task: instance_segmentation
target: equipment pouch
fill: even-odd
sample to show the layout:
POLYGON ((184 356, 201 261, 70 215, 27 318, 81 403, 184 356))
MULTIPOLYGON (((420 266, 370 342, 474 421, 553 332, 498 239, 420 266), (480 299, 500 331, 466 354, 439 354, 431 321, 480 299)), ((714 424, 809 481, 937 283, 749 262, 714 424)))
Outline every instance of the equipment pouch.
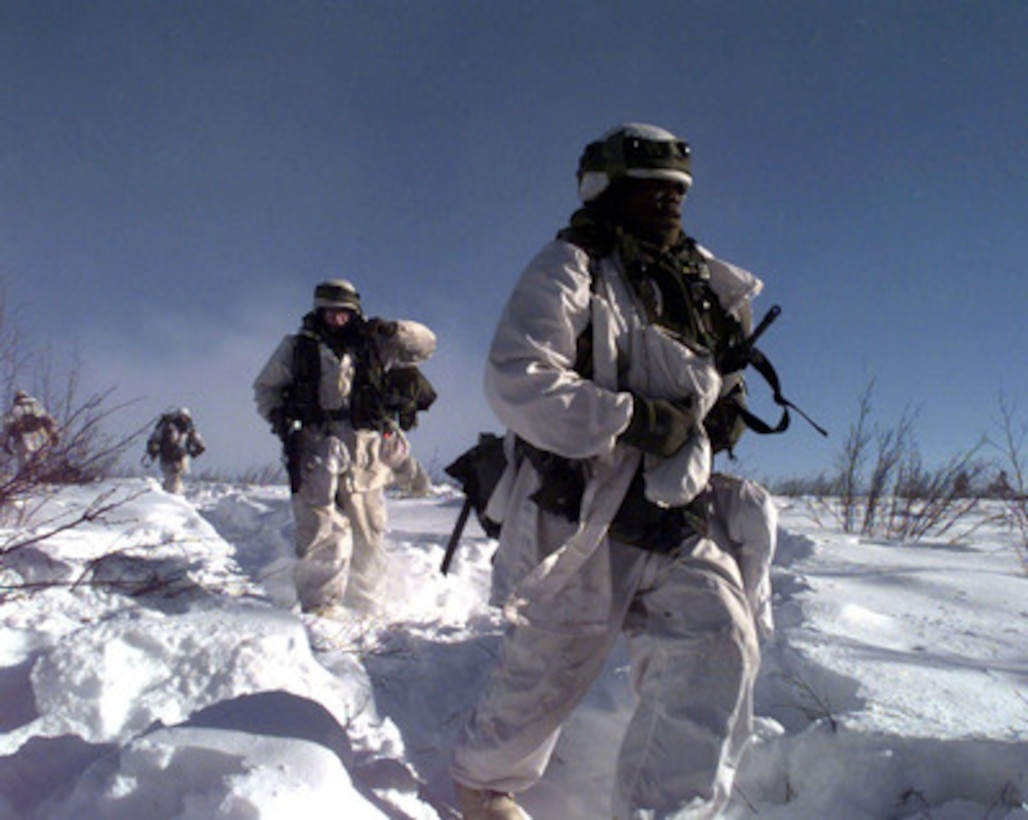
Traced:
POLYGON ((485 516, 486 507, 507 466, 503 437, 489 433, 481 433, 477 444, 465 452, 445 468, 445 472, 459 483, 468 501, 472 505, 483 531, 491 538, 498 537, 501 525, 485 516))
POLYGON ((563 517, 572 522, 578 522, 586 483, 584 462, 569 459, 535 447, 518 437, 515 444, 515 454, 519 459, 524 458, 530 463, 539 475, 541 487, 529 497, 541 510, 563 517))

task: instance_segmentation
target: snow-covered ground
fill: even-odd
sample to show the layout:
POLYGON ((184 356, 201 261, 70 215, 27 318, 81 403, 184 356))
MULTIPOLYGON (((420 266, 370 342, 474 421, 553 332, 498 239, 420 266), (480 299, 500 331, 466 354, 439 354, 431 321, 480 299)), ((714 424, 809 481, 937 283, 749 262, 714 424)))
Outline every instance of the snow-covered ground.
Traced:
MULTIPOLYGON (((124 500, 109 515, 5 556, 0 575, 0 818, 178 818, 192 820, 211 818, 456 818, 447 767, 452 740, 496 649, 501 620, 485 603, 492 543, 471 522, 450 576, 437 572, 461 499, 446 489, 429 498, 391 500, 392 609, 388 621, 371 625, 302 618, 291 613, 289 502, 284 487, 192 484, 185 498, 168 496, 150 479, 64 489, 49 505, 49 515, 75 515, 104 489, 124 500)), ((757 697, 758 735, 742 769, 728 817, 836 820, 1028 818, 1028 585, 1011 538, 1001 527, 983 527, 963 543, 883 543, 846 536, 818 521, 803 502, 781 499, 780 543, 774 571, 777 636, 766 646, 757 697)), ((632 705, 624 652, 619 650, 566 729, 544 781, 520 798, 535 820, 590 820, 609 816, 609 782, 619 736, 632 705)))

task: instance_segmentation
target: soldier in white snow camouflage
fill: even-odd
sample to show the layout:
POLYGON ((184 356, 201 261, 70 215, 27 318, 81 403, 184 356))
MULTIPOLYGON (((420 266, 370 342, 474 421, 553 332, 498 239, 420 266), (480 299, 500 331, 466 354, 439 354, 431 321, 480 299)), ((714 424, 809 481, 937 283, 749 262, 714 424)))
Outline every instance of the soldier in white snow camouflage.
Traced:
POLYGON ((11 407, 4 416, 2 434, 4 450, 15 457, 18 471, 22 471, 48 447, 56 443, 57 429, 56 422, 39 400, 22 390, 17 390, 11 407))
POLYGON ((183 476, 189 472, 191 459, 199 456, 206 450, 206 446, 196 427, 189 409, 184 407, 161 414, 147 442, 145 460, 158 462, 162 477, 162 487, 167 492, 181 495, 184 491, 183 476))
POLYGON ((385 488, 397 482, 420 492, 427 490, 427 476, 411 453, 404 431, 415 425, 417 413, 427 409, 436 395, 415 366, 435 353, 435 334, 417 321, 366 318, 355 286, 345 279, 323 282, 315 287, 313 310, 305 316, 300 331, 284 338, 253 383, 257 410, 283 442, 291 482, 297 563, 293 574, 302 611, 333 615, 337 606, 370 615, 381 609, 380 590, 387 564, 382 539, 386 525, 385 488))
POLYGON ((712 473, 713 454, 730 450, 741 433, 744 358, 732 354, 749 333, 750 302, 762 285, 753 275, 715 257, 681 232, 681 209, 692 180, 688 147, 671 133, 652 125, 627 124, 586 147, 578 171, 581 207, 567 227, 530 262, 506 304, 486 360, 485 389, 492 408, 507 428, 507 470, 489 502, 488 518, 502 523, 493 576, 494 594, 509 620, 498 658, 458 740, 452 768, 464 820, 500 820, 524 817, 514 797, 541 779, 564 722, 600 672, 618 635, 627 636, 638 703, 620 746, 610 815, 619 820, 716 817, 724 806, 751 729, 751 696, 759 662, 758 633, 770 627, 768 567, 775 539, 775 511, 769 495, 754 483, 712 473))

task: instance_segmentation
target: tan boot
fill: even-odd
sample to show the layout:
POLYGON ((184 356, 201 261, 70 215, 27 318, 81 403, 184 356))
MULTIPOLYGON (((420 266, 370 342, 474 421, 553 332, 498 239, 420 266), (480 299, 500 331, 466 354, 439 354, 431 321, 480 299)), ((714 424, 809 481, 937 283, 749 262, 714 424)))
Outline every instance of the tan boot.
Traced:
POLYGON ((459 783, 455 783, 458 805, 464 820, 526 820, 526 816, 518 807, 512 794, 484 789, 474 789, 463 785, 459 783))

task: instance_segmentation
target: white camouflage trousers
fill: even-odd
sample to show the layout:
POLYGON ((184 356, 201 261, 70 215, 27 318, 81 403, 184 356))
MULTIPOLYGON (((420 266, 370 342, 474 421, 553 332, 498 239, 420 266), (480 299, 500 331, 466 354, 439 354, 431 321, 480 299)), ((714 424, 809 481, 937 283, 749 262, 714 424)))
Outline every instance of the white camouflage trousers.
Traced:
POLYGON ((297 596, 302 609, 307 612, 329 604, 342 604, 367 613, 373 612, 379 605, 378 590, 385 574, 386 558, 382 542, 387 523, 384 493, 381 488, 355 493, 348 489, 344 477, 350 460, 344 446, 335 436, 326 436, 307 443, 303 460, 303 479, 300 490, 291 498, 295 525, 294 539, 297 558, 294 573, 297 596))
POLYGON ((162 476, 162 488, 169 493, 182 495, 184 491, 183 475, 188 471, 188 462, 184 459, 176 460, 161 460, 160 465, 160 469, 162 476))
POLYGON ((607 631, 559 631, 520 624, 509 629, 501 644, 501 656, 457 744, 452 771, 455 779, 471 787, 517 792, 541 779, 564 722, 598 676, 620 631, 627 635, 637 704, 620 747, 614 784, 613 813, 615 820, 648 820, 716 817, 729 797, 736 768, 752 730, 752 689, 760 662, 757 634, 735 561, 710 538, 699 539, 689 554, 671 557, 616 543, 610 545, 613 602, 607 631))

